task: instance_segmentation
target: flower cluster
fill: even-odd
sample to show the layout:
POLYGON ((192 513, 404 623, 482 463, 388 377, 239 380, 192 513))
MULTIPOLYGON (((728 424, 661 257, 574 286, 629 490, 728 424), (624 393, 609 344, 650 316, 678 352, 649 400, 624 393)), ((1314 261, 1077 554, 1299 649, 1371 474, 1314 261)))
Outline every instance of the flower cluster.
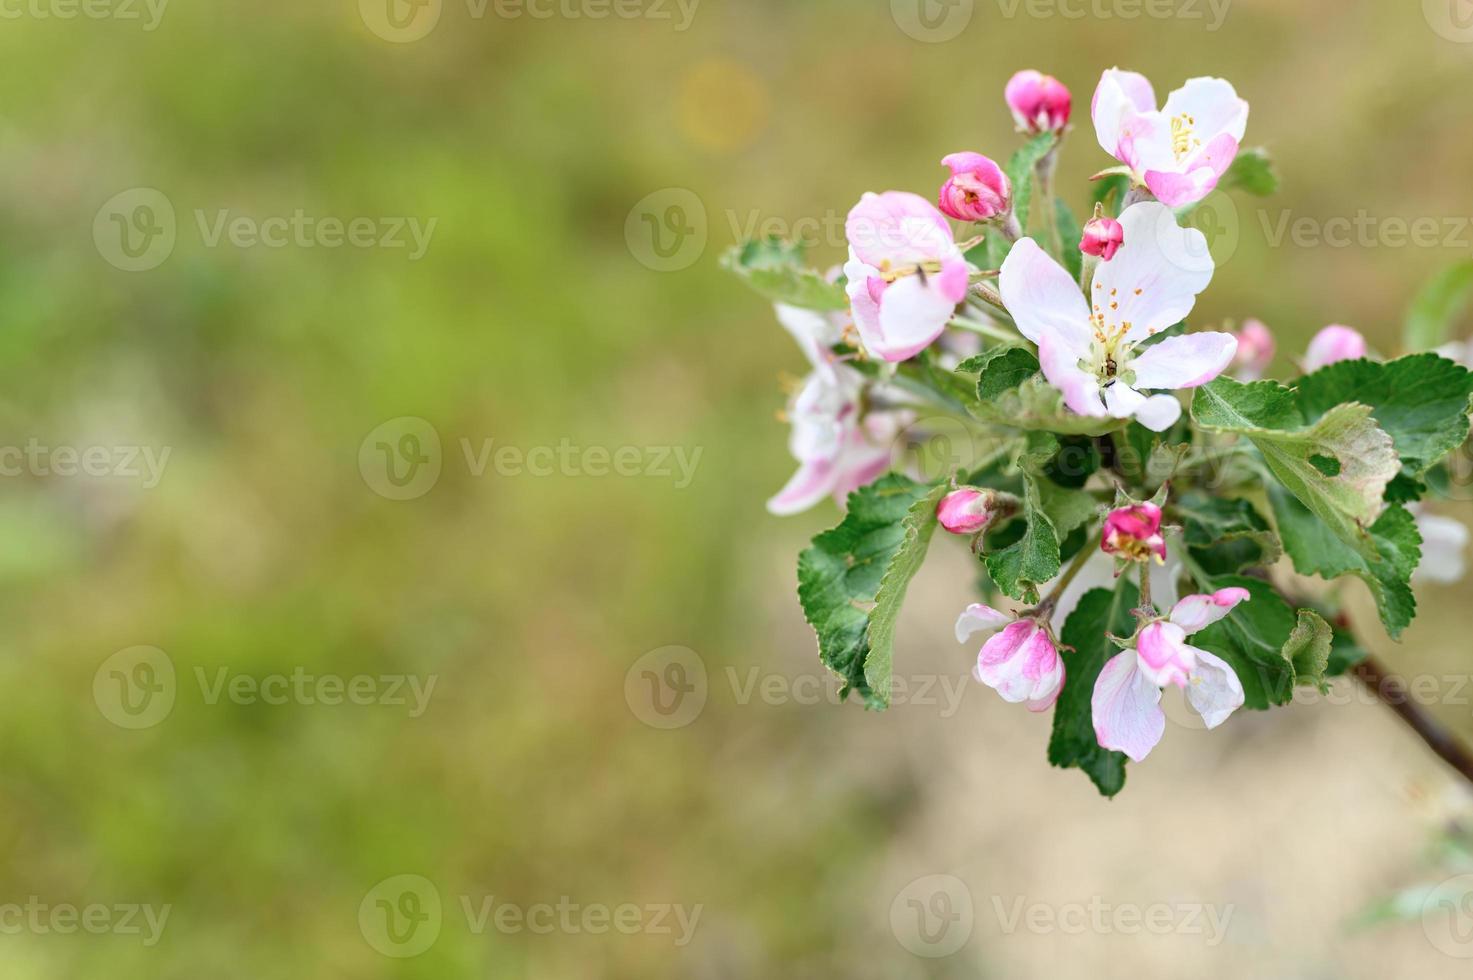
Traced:
POLYGON ((1277 180, 1264 151, 1242 149, 1250 108, 1225 79, 1192 78, 1161 102, 1144 76, 1112 67, 1100 76, 1089 106, 1095 138, 1115 164, 1098 171, 1083 224, 1054 187, 1059 157, 1070 131, 1073 96, 1061 80, 1034 70, 1016 73, 1002 95, 1024 143, 1003 162, 969 148, 946 155, 934 194, 894 190, 864 194, 846 218, 847 262, 825 276, 805 267, 798 249, 776 241, 743 244, 726 263, 777 304, 778 319, 800 345, 810 369, 785 409, 798 471, 767 506, 790 515, 832 498, 848 511, 839 526, 817 537, 799 560, 799 597, 826 664, 872 708, 886 707, 899 607, 937 529, 966 539, 987 601, 967 606, 955 625, 958 642, 982 640, 973 675, 1007 702, 1054 715, 1049 761, 1082 769, 1109 796, 1123 786, 1125 761, 1142 762, 1164 735, 1163 691, 1177 687, 1210 730, 1238 711, 1288 704, 1297 685, 1321 686, 1364 654, 1333 594, 1300 594, 1304 578, 1355 576, 1370 584, 1385 631, 1398 638, 1415 613, 1411 584, 1446 585, 1462 578, 1469 531, 1426 499, 1459 478, 1451 455, 1468 441, 1473 390, 1473 342, 1450 337, 1456 311, 1439 279, 1409 321, 1406 357, 1384 359, 1358 330, 1327 325, 1295 357, 1260 319, 1206 331, 1187 325, 1217 271, 1208 237, 1192 224, 1194 209, 1212 192, 1272 193, 1277 180), (1264 380, 1278 363, 1298 369, 1288 383, 1264 380), (933 430, 943 454, 914 452, 933 430))

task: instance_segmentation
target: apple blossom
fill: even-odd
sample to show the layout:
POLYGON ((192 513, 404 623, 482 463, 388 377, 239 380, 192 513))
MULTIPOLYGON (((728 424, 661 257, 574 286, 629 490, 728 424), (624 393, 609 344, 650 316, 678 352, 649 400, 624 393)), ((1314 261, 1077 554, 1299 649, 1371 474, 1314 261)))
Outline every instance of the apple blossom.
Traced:
POLYGON ((1004 517, 1017 511, 1017 499, 993 490, 970 487, 962 487, 947 494, 938 504, 937 515, 940 525, 950 533, 961 535, 975 534, 984 530, 998 517, 1004 517))
POLYGON ((952 175, 940 189, 939 204, 941 211, 949 217, 961 221, 982 222, 1008 212, 1011 208, 1011 184, 1001 167, 986 156, 971 152, 952 153, 941 162, 952 171, 952 175))
POLYGON ((958 643, 965 643, 975 633, 982 632, 989 635, 979 654, 974 674, 977 680, 996 690, 1002 698, 1010 703, 1026 702, 1030 711, 1043 712, 1054 704, 1062 690, 1065 679, 1065 666, 1054 641, 1045 627, 1032 618, 1016 619, 983 604, 972 604, 960 615, 955 628, 958 643))
POLYGON ((1367 357, 1368 345, 1365 339, 1357 330, 1341 325, 1330 325, 1317 333, 1308 346, 1303 364, 1306 373, 1311 373, 1331 364, 1346 360, 1351 360, 1367 357))
POLYGON ((1119 221, 1099 213, 1084 226, 1079 249, 1086 255, 1097 257, 1106 262, 1113 258, 1123 243, 1124 231, 1119 221))
POLYGON ((1415 580, 1445 585, 1456 584, 1464 578, 1467 570, 1466 555, 1470 534, 1466 525, 1455 519, 1430 513, 1417 506, 1414 510, 1418 530, 1422 538, 1422 560, 1414 576, 1415 580))
POLYGON ((1189 79, 1183 87, 1171 93, 1160 110, 1151 83, 1140 74, 1113 68, 1104 72, 1093 97, 1091 111, 1098 141, 1104 150, 1129 168, 1134 183, 1144 186, 1161 201, 1175 208, 1195 203, 1211 192, 1236 157, 1247 123, 1249 106, 1224 79, 1202 77, 1189 79))
POLYGON ((1235 374, 1238 380, 1248 382, 1260 380, 1274 359, 1277 350, 1275 338, 1267 326, 1257 319, 1248 319, 1237 333, 1238 349, 1234 364, 1236 368, 1235 374))
POLYGON ((850 213, 846 225, 850 257, 844 269, 854 322, 866 350, 891 363, 909 359, 931 344, 942 332, 967 292, 970 269, 955 241, 947 217, 918 195, 894 191, 881 194, 866 194, 850 213))
POLYGON ((1159 705, 1163 686, 1172 685, 1185 688, 1188 702, 1202 717, 1208 729, 1215 728, 1245 702, 1244 690, 1234 670, 1223 659, 1188 644, 1185 639, 1227 616, 1240 603, 1251 599, 1248 590, 1230 587, 1211 594, 1189 596, 1176 604, 1169 617, 1147 624, 1136 637, 1136 648, 1123 651, 1105 664, 1097 680, 1091 700, 1094 730, 1101 747, 1126 753, 1133 761, 1142 762, 1164 734, 1165 715, 1159 705))
POLYGON ((1004 96, 1019 130, 1032 134, 1062 130, 1069 122, 1072 100, 1068 88, 1052 76, 1030 69, 1017 72, 1006 85, 1004 96))
POLYGON ((1163 516, 1160 507, 1149 501, 1113 510, 1105 519, 1102 540, 1102 550, 1117 557, 1134 561, 1146 561, 1153 557, 1163 564, 1166 558, 1166 543, 1161 529, 1163 516))
POLYGON ((1201 333, 1172 337, 1143 349, 1144 342, 1184 319, 1211 278, 1214 268, 1201 231, 1181 228, 1170 209, 1157 202, 1138 202, 1120 216, 1125 240, 1114 259, 1098 267, 1089 303, 1072 276, 1029 237, 1016 242, 1003 264, 1000 277, 1000 297, 1023 335, 1037 344, 1044 377, 1063 394, 1066 405, 1076 414, 1093 417, 1135 418, 1153 431, 1168 431, 1182 415, 1180 401, 1168 394, 1145 395, 1142 391, 1194 388, 1214 380, 1232 363, 1238 340, 1227 333, 1201 333))

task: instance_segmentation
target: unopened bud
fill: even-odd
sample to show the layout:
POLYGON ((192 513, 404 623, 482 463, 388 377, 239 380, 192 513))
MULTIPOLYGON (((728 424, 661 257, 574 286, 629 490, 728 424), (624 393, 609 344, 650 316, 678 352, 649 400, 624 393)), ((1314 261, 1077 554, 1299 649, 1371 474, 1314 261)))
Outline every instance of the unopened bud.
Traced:
POLYGON ((978 153, 962 152, 948 155, 941 163, 951 169, 952 177, 942 186, 939 196, 939 209, 951 218, 962 221, 982 222, 1007 212, 1011 209, 1011 184, 1001 167, 989 158, 978 153))
POLYGON ((1072 101, 1069 89, 1055 78, 1032 69, 1015 73, 1005 87, 1005 99, 1019 129, 1032 134, 1062 130, 1069 121, 1072 101))
POLYGON ((1154 556, 1158 562, 1164 562, 1166 555, 1165 539, 1161 532, 1162 514, 1160 506, 1147 502, 1116 509, 1105 519, 1102 548, 1105 552, 1127 560, 1145 561, 1154 556))

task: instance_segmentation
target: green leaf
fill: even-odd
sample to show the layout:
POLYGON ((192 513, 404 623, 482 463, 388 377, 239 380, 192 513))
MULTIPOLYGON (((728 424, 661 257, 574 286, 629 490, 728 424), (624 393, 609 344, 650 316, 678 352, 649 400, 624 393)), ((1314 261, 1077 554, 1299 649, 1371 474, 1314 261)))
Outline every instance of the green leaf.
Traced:
POLYGON ((1257 196, 1270 196, 1279 190, 1279 178, 1265 149, 1259 148, 1241 149, 1220 182, 1219 187, 1225 190, 1240 189, 1257 196))
POLYGON ((1234 587, 1248 589, 1251 599, 1241 603, 1224 619, 1195 634, 1190 640, 1193 645, 1214 653, 1229 663, 1243 685, 1247 707, 1259 710, 1288 703, 1292 698, 1298 672, 1293 656, 1297 653, 1305 657, 1303 638, 1290 647, 1300 620, 1295 612, 1274 590, 1270 584, 1259 579, 1239 576, 1224 576, 1198 582, 1205 592, 1234 587))
POLYGON ((984 559, 989 576, 1000 590, 1015 600, 1034 602, 1038 600, 1037 586, 1057 577, 1061 568, 1061 543, 1068 534, 1091 519, 1098 509, 1095 500, 1083 491, 1059 487, 1042 475, 1045 467, 1059 453, 1060 443, 1050 434, 1035 434, 1018 458, 1017 465, 1023 476, 1023 533, 1016 541, 986 555, 984 559))
POLYGON ((979 374, 976 391, 978 399, 985 402, 993 401, 1002 394, 1015 388, 1039 372, 1040 366, 1036 356, 1022 347, 997 346, 992 347, 962 363, 956 370, 963 372, 975 372, 979 374))
POLYGON ((1064 264, 1074 280, 1078 281, 1082 274, 1083 254, 1078 247, 1082 237, 1082 227, 1067 203, 1060 197, 1055 203, 1055 220, 1063 246, 1063 257, 1064 264))
POLYGON ((1036 164, 1056 145, 1057 135, 1048 131, 1037 136, 1013 153, 1004 169, 1013 188, 1013 208, 1021 228, 1027 231, 1030 213, 1036 164))
POLYGON ((1371 407, 1353 403, 1336 405, 1307 428, 1296 391, 1270 381, 1243 384, 1224 377, 1196 390, 1191 415, 1204 430, 1245 435, 1258 448, 1273 475, 1342 541, 1370 559, 1375 549, 1365 529, 1379 516, 1387 484, 1402 470, 1391 437, 1371 419, 1371 407))
POLYGON ((1322 693, 1328 690, 1326 679, 1334 636, 1334 630, 1317 612, 1302 608, 1298 613, 1298 621, 1283 650, 1284 655, 1294 666, 1296 685, 1317 687, 1322 693))
POLYGON ((756 291, 772 301, 818 311, 833 311, 848 309, 848 298, 842 285, 828 282, 820 273, 804 265, 804 249, 801 244, 786 242, 776 237, 744 242, 729 249, 721 259, 721 266, 742 278, 756 291))
POLYGON ((1470 401, 1473 397, 1473 372, 1434 353, 1420 353, 1383 363, 1366 360, 1341 361, 1303 378, 1298 384, 1299 402, 1307 421, 1320 418, 1342 403, 1352 401, 1370 406, 1374 420, 1392 437, 1406 476, 1417 479, 1446 454, 1464 444, 1468 437, 1470 401))
POLYGON ((1473 260, 1463 260, 1445 267, 1423 286, 1408 312, 1404 327, 1405 347, 1410 351, 1422 351, 1434 349, 1451 340, 1454 327, 1473 299, 1473 260))
POLYGON ((1183 520, 1186 544, 1195 563, 1210 575, 1234 574, 1246 568, 1272 565, 1284 555, 1282 545, 1266 518, 1246 499, 1228 499, 1194 491, 1183 495, 1176 505, 1176 511, 1183 520))
POLYGON ((1417 603, 1409 580, 1420 562, 1422 540, 1413 516, 1401 505, 1390 505, 1368 530, 1371 551, 1368 555, 1340 540, 1301 503, 1281 488, 1270 486, 1270 499, 1285 548, 1298 573, 1332 579, 1352 573, 1366 582, 1376 600, 1382 621, 1391 636, 1397 639, 1415 618, 1417 603))
POLYGON ((1135 629, 1132 611, 1139 601, 1139 592, 1128 578, 1122 577, 1114 590, 1097 589, 1089 592, 1082 598, 1064 625, 1061 642, 1072 650, 1063 651, 1066 673, 1065 684, 1055 707, 1048 757, 1051 764, 1063 768, 1076 767, 1084 771, 1103 795, 1113 797, 1124 787, 1126 755, 1100 747, 1093 726, 1091 698, 1097 678, 1105 663, 1119 652, 1109 640, 1110 635, 1128 635, 1135 629))
MULTIPOLYGON (((806 618, 817 634, 821 661, 844 681, 843 696, 856 690, 871 708, 884 708, 889 692, 872 690, 866 678, 866 662, 872 651, 871 616, 892 564, 899 560, 908 568, 916 548, 923 548, 930 533, 914 521, 908 528, 906 522, 912 511, 928 501, 933 510, 940 488, 919 483, 893 473, 849 495, 847 515, 837 527, 814 538, 812 545, 799 556, 799 599, 806 618)), ((887 600, 897 602, 905 590, 895 579, 887 590, 887 600)), ((891 654, 886 649, 875 662, 877 666, 891 654)))
POLYGON ((1344 630, 1336 630, 1326 671, 1326 677, 1340 676, 1348 672, 1368 657, 1370 653, 1360 646, 1349 632, 1344 630))
POLYGON ((871 612, 868 632, 869 650, 864 663, 865 680, 875 699, 885 706, 889 705, 893 659, 893 648, 898 618, 909 585, 922 566, 933 534, 938 524, 937 508, 948 487, 944 485, 937 487, 913 505, 902 522, 904 537, 899 548, 886 569, 875 597, 875 607, 871 612))

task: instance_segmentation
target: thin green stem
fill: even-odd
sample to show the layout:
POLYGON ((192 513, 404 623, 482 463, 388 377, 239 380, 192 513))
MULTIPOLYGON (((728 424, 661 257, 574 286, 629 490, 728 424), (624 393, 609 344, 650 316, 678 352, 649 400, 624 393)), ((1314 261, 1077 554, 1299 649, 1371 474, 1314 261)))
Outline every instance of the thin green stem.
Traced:
POLYGON ((984 336, 1014 346, 1020 346, 1026 342, 1021 335, 1013 331, 981 322, 967 319, 962 317, 955 317, 950 321, 949 326, 984 336))
POLYGON ((1075 557, 1048 595, 1038 607, 1038 611, 1046 618, 1050 615, 1063 593, 1072 583, 1095 553, 1099 542, 1091 535, 1086 544, 1075 557))

